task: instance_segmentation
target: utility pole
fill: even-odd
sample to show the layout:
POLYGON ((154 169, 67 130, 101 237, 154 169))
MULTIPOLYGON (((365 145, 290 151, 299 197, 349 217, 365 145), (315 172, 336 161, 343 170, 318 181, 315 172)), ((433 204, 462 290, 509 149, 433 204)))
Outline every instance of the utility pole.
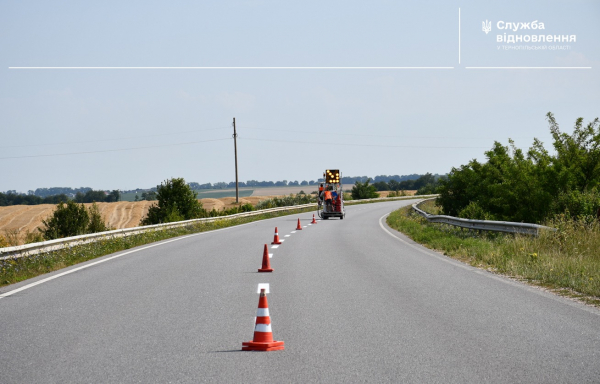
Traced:
POLYGON ((234 142, 235 162, 235 175, 236 195, 236 204, 239 203, 239 196, 238 179, 238 175, 237 154, 237 136, 235 118, 234 116, 233 121, 233 128, 234 132, 233 134, 234 142))

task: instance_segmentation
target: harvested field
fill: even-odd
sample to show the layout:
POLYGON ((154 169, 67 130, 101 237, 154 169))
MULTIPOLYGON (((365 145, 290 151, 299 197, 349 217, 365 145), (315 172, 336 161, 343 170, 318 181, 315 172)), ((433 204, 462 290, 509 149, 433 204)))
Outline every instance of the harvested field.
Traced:
MULTIPOLYGON (((406 196, 413 196, 415 195, 417 191, 415 190, 406 190, 404 192, 406 196)), ((393 191, 379 191, 380 197, 386 197, 393 191)))
MULTIPOLYGON (((35 232, 43 225, 42 220, 49 218, 55 210, 56 205, 46 204, 40 205, 17 205, 4 207, 0 207, 0 235, 6 235, 7 232, 14 233, 18 233, 19 245, 23 242, 25 237, 28 232, 35 232)), ((122 201, 113 203, 96 203, 105 222, 110 227, 114 229, 128 228, 138 226, 141 220, 146 214, 150 206, 156 202, 144 201, 132 202, 122 201)), ((235 197, 228 197, 217 199, 212 198, 200 199, 205 209, 209 210, 213 209, 220 210, 235 206, 235 197)), ((255 206, 259 201, 274 197, 275 196, 252 196, 239 199, 241 204, 249 203, 255 206)), ((92 204, 83 204, 88 208, 92 204)))

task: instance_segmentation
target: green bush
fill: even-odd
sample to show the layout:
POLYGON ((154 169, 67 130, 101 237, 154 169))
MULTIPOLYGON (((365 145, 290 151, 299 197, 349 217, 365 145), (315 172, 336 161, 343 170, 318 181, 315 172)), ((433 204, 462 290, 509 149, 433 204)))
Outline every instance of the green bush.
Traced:
POLYGON ((311 195, 304 195, 296 194, 298 195, 289 194, 291 195, 280 198, 277 197, 260 201, 255 207, 257 210, 264 209, 280 207, 298 205, 311 203, 316 201, 315 197, 311 195))
POLYGON ((62 202, 58 204, 52 216, 49 220, 42 220, 43 227, 39 229, 44 236, 44 238, 48 240, 66 237, 81 235, 88 233, 90 218, 88 212, 83 204, 78 204, 73 201, 68 201, 66 204, 62 202))
POLYGON ((600 120, 597 118, 584 127, 582 118, 577 119, 572 135, 561 132, 551 112, 547 116, 556 154, 550 154, 536 138, 530 149, 526 152, 516 148, 513 141, 509 139, 509 146, 503 146, 495 141, 493 148, 485 153, 488 162, 482 163, 474 160, 458 168, 453 168, 447 177, 440 180, 438 203, 443 207, 444 215, 457 216, 474 201, 485 214, 506 221, 540 223, 568 210, 573 217, 590 215, 599 207, 597 190, 600 186, 600 120))
POLYGON ((600 192, 595 188, 593 188, 589 191, 577 191, 561 192, 553 205, 553 211, 556 212, 563 213, 568 217, 577 219, 581 219, 585 221, 594 221, 598 216, 600 205, 600 192))
POLYGON ((164 182, 157 186, 156 197, 158 203, 150 207, 148 213, 141 221, 141 225, 148 225, 171 222, 194 219, 207 216, 206 210, 202 208, 202 204, 197 200, 197 192, 193 191, 183 178, 173 178, 164 182))
POLYGON ((351 195, 353 199, 363 199, 378 198, 379 194, 377 193, 377 189, 374 185, 370 185, 369 183, 371 179, 367 179, 364 183, 359 182, 361 181, 356 181, 351 191, 351 195))
POLYGON ((459 212, 458 217, 467 219, 478 220, 494 220, 493 216, 482 209, 476 201, 471 201, 465 208, 459 212))
POLYGON ((102 217, 96 204, 97 203, 93 203, 88 212, 89 214, 89 221, 87 231, 88 233, 92 233, 103 232, 109 230, 109 229, 102 219, 102 217))

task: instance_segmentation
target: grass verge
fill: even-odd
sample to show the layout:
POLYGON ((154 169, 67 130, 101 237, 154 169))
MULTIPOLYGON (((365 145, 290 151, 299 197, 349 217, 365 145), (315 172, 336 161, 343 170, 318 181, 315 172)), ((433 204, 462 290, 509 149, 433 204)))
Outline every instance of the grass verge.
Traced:
POLYGON ((12 284, 73 265, 103 256, 135 247, 171 238, 228 227, 271 218, 312 211, 316 208, 306 208, 292 211, 267 213, 255 216, 230 219, 223 219, 210 222, 202 222, 191 224, 185 227, 159 230, 122 237, 110 237, 91 243, 73 246, 50 252, 45 252, 23 257, 0 260, 0 287, 12 284))
MULTIPOLYGON (((543 231, 538 237, 486 232, 478 233, 443 224, 432 224, 412 211, 411 207, 405 207, 390 214, 386 220, 389 226, 405 234, 420 244, 471 265, 542 287, 559 294, 580 300, 588 304, 600 307, 600 226, 598 222, 587 224, 568 220, 556 221, 546 224, 559 230, 555 232, 543 231)), ((420 206, 423 210, 436 215, 437 210, 432 201, 420 206)))

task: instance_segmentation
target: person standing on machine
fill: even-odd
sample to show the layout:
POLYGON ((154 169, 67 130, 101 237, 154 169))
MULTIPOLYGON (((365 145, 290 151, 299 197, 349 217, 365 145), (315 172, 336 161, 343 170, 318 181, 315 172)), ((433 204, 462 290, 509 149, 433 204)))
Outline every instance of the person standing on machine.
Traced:
POLYGON ((325 202, 326 207, 328 207, 327 211, 330 212, 331 212, 332 204, 332 194, 330 190, 329 189, 324 192, 324 196, 325 202))

